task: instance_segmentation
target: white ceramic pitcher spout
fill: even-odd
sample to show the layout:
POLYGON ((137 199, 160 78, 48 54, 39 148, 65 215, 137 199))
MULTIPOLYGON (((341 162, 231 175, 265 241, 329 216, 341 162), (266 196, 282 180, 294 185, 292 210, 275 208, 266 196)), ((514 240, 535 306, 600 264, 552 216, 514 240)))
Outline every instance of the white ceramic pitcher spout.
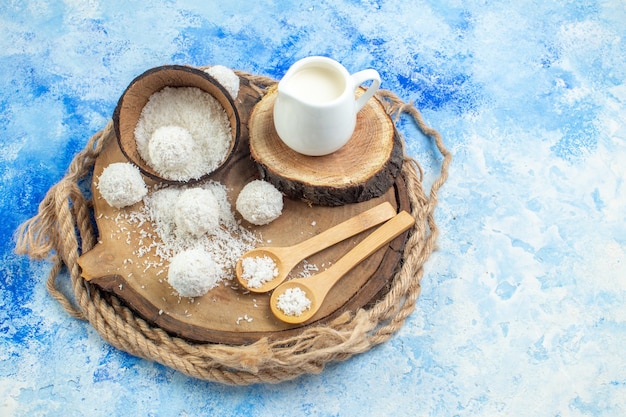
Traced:
POLYGON ((335 152, 346 144, 354 132, 357 114, 378 89, 380 85, 380 77, 377 71, 368 69, 351 74, 338 62, 327 57, 313 56, 298 60, 287 72, 278 85, 278 93, 274 106, 274 125, 279 136, 286 145, 297 152, 312 156, 326 155, 335 152), (355 89, 370 79, 371 84, 359 98, 355 99, 355 89))

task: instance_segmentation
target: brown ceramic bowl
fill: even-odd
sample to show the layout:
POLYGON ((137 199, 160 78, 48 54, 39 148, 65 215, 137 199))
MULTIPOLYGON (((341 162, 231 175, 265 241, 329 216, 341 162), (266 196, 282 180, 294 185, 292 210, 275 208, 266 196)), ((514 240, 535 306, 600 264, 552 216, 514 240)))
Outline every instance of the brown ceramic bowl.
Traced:
POLYGON ((191 67, 176 65, 168 65, 150 69, 134 79, 127 88, 119 100, 113 115, 114 128, 121 151, 129 161, 137 165, 143 174, 154 179, 172 184, 193 183, 204 180, 222 168, 231 156, 236 148, 240 137, 240 118, 233 99, 220 83, 204 71, 191 67), (166 87, 197 87, 210 94, 220 103, 225 110, 230 122, 232 138, 229 149, 224 159, 216 169, 199 178, 186 181, 179 181, 163 178, 148 164, 141 157, 137 149, 134 131, 142 111, 151 95, 166 87))

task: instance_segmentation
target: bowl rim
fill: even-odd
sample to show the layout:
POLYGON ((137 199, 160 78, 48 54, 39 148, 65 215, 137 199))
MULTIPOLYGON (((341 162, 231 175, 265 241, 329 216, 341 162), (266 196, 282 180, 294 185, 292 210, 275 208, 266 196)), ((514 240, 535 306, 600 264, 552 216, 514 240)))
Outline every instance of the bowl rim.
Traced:
MULTIPOLYGON (((203 70, 195 67, 184 65, 176 65, 166 65, 150 68, 134 78, 129 84, 119 98, 113 113, 113 126, 119 148, 126 159, 134 165, 138 167, 142 174, 154 180, 174 185, 195 184, 206 180, 220 171, 226 166, 234 154, 239 145, 241 133, 241 119, 234 99, 231 95, 219 81, 203 70), (224 96, 231 107, 235 120, 235 129, 234 136, 231 131, 232 142, 227 155, 217 168, 197 178, 193 178, 186 180, 175 180, 164 178, 156 174, 145 169, 142 165, 147 164, 145 161, 136 161, 124 145, 121 137, 120 124, 120 118, 127 93, 133 88, 135 84, 145 78, 162 71, 180 71, 203 78, 215 86, 224 96)), ((168 87, 165 84, 161 89, 168 87)), ((153 94, 161 90, 155 90, 153 94)), ((201 88, 195 86, 189 87, 201 88)))

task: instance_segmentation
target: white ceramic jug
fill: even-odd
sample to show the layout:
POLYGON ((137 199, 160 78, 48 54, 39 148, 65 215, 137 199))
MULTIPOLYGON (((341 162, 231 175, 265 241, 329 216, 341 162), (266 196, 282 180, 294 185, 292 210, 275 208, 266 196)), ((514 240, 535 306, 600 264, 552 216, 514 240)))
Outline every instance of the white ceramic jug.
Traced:
POLYGON ((338 62, 327 57, 313 56, 296 61, 278 84, 278 92, 273 111, 275 129, 282 141, 289 147, 297 152, 312 156, 326 155, 336 151, 346 144, 354 132, 357 113, 380 87, 380 76, 376 70, 368 69, 351 74, 338 62), (368 80, 372 80, 371 86, 356 100, 355 89, 368 80))

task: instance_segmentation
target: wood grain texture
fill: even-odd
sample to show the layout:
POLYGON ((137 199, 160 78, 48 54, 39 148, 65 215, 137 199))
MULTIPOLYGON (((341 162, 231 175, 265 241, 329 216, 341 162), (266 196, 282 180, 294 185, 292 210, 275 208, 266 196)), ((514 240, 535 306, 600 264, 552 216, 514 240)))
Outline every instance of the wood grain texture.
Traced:
MULTIPOLYGON (((375 98, 370 99, 358 114, 355 131, 346 145, 334 153, 323 156, 307 156, 294 151, 284 144, 275 130, 273 118, 273 110, 277 92, 274 88, 253 109, 249 122, 250 152, 252 157, 258 164, 262 178, 273 184, 289 197, 321 205, 336 206, 361 202, 380 196, 387 192, 394 183, 402 167, 403 159, 402 141, 393 124, 380 102, 375 98)), ((364 91, 358 88, 357 97, 364 91)))

